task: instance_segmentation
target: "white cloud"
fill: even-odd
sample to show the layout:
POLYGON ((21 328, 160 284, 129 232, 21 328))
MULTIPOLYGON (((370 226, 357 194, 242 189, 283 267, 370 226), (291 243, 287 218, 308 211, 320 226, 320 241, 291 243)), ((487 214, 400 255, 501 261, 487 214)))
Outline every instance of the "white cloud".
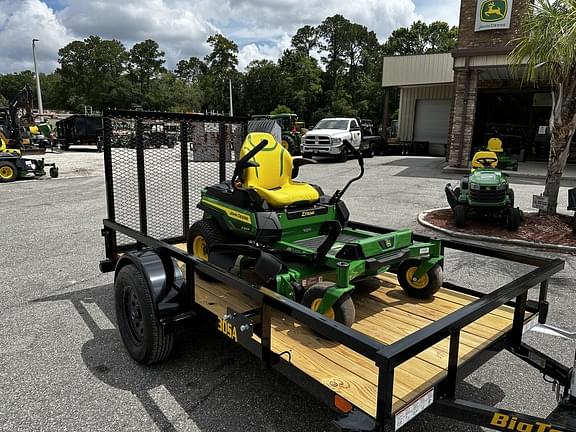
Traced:
POLYGON ((253 43, 243 46, 239 51, 238 59, 239 61, 239 70, 245 70, 249 63, 254 60, 258 60, 262 59, 274 61, 282 55, 283 51, 290 47, 291 37, 285 32, 280 39, 280 40, 273 44, 259 44, 253 43))
POLYGON ((194 55, 202 57, 210 50, 205 41, 209 35, 219 32, 236 42, 240 46, 239 65, 243 69, 253 59, 277 59, 289 45, 291 36, 303 25, 317 25, 328 16, 340 14, 375 31, 381 42, 397 27, 410 25, 416 19, 430 21, 441 19, 457 25, 459 6, 459 0, 450 0, 446 3, 428 3, 416 8, 413 0, 309 0, 303 4, 300 0, 60 0, 61 9, 55 13, 41 0, 0 0, 0 59, 0 73, 29 69, 31 65, 31 38, 36 37, 41 39, 38 52, 42 71, 48 71, 57 67, 57 50, 73 39, 84 39, 92 34, 121 40, 129 49, 134 43, 150 38, 157 41, 166 55, 166 67, 174 67, 177 60, 194 55))
POLYGON ((32 38, 41 39, 37 44, 37 56, 39 63, 39 69, 42 73, 51 71, 57 66, 58 50, 74 38, 66 27, 60 23, 51 9, 43 2, 39 0, 24 0, 18 1, 0 0, 0 59, 0 73, 19 71, 33 68, 32 53, 32 38))

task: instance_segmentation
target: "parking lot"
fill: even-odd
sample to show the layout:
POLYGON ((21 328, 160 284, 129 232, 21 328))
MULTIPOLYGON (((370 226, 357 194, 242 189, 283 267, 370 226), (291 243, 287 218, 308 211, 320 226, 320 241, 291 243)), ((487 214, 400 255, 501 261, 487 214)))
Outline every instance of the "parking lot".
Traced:
MULTIPOLYGON (((3 225, 0 280, 0 431, 130 430, 149 431, 327 431, 335 414, 293 383, 274 372, 262 369, 256 359, 213 329, 193 321, 179 333, 174 354, 166 363, 147 368, 133 362, 123 347, 115 323, 111 274, 100 274, 97 264, 105 256, 100 230, 106 212, 102 154, 87 149, 46 155, 46 159, 60 164, 60 178, 22 181, 0 185, 0 215, 3 225)), ((416 220, 419 211, 446 206, 443 188, 447 181, 457 182, 458 176, 442 174, 443 158, 384 156, 367 160, 366 176, 350 188, 344 199, 352 213, 352 219, 395 228, 407 227, 426 233, 416 220)), ((500 354, 465 380, 459 387, 461 397, 545 417, 555 407, 555 395, 537 372, 506 352, 500 354)), ((502 265, 499 261, 463 253, 451 253, 446 260, 445 279, 488 292, 527 271, 525 266, 502 265)), ((576 259, 569 255, 560 255, 566 262, 566 269, 551 280, 549 323, 576 331, 574 300, 576 259)), ((355 160, 344 163, 323 163, 301 169, 301 179, 320 185, 329 194, 342 185, 358 171, 355 160)), ((541 350, 568 365, 574 358, 573 344, 528 333, 527 339, 541 350)), ((476 432, 482 429, 423 414, 403 429, 407 431, 451 430, 476 432)), ((529 211, 533 194, 542 192, 541 180, 512 179, 518 205, 529 211)), ((561 189, 559 209, 566 209, 566 188, 561 189)))

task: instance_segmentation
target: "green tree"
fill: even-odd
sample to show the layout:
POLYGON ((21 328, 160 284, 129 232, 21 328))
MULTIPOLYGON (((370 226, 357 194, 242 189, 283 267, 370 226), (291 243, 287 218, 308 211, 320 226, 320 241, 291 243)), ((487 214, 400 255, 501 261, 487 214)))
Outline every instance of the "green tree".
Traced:
POLYGON ((134 82, 139 85, 140 92, 143 94, 145 90, 149 89, 151 80, 164 70, 162 65, 166 62, 164 58, 165 53, 161 51, 157 42, 150 39, 145 40, 145 41, 135 44, 129 52, 129 56, 128 69, 134 82))
POLYGON ((409 28, 404 27, 394 30, 391 35, 385 43, 384 50, 386 55, 404 55, 423 54, 442 53, 451 51, 456 46, 458 34, 458 27, 449 27, 447 23, 438 21, 430 24, 429 25, 421 21, 416 21, 409 28))
POLYGON ((292 109, 285 105, 277 105, 270 113, 271 115, 286 114, 290 114, 294 113, 292 109))
POLYGON ((148 107, 155 110, 181 112, 198 112, 201 110, 202 98, 202 94, 197 86, 192 86, 187 84, 171 72, 164 72, 151 82, 150 89, 148 96, 148 107))
POLYGON ((297 30, 296 34, 292 37, 291 42, 292 47, 296 50, 303 53, 307 56, 310 56, 311 51, 318 47, 318 33, 316 28, 309 25, 305 25, 297 30))
POLYGON ((245 76, 244 97, 246 105, 248 108, 248 114, 261 114, 270 112, 278 104, 278 100, 281 93, 282 79, 278 65, 268 60, 254 60, 248 66, 245 76))
POLYGON ((91 104, 96 110, 111 106, 120 107, 130 106, 130 99, 125 99, 126 95, 133 93, 127 87, 131 86, 125 77, 126 65, 129 56, 122 43, 116 40, 104 40, 97 36, 91 36, 82 41, 74 41, 59 50, 59 60, 60 67, 58 71, 62 81, 62 87, 66 101, 66 108, 79 109, 81 104, 91 104))
POLYGON ((317 105, 323 92, 322 85, 322 72, 316 60, 308 56, 304 52, 293 50, 286 50, 279 61, 279 69, 282 79, 282 87, 283 91, 281 97, 282 103, 291 107, 296 111, 303 120, 307 122, 311 121, 313 112, 317 109, 317 105))
POLYGON ((207 41, 213 50, 204 58, 208 68, 207 73, 202 78, 200 86, 204 89, 204 108, 207 110, 213 110, 227 112, 229 111, 229 83, 232 82, 233 90, 233 99, 236 107, 242 106, 242 94, 243 76, 237 71, 238 59, 238 45, 220 34, 216 34, 209 37, 207 41))
POLYGON ((178 62, 176 66, 175 73, 177 77, 183 80, 189 84, 197 84, 201 76, 207 72, 207 67, 205 63, 197 57, 193 56, 188 59, 183 59, 178 62))
POLYGON ((33 88, 34 84, 34 75, 32 71, 21 71, 23 72, 0 75, 0 92, 9 102, 26 84, 33 88))
POLYGON ((514 64, 524 72, 526 81, 550 85, 553 101, 549 124, 551 134, 549 159, 544 194, 548 199, 547 212, 552 214, 556 212, 560 182, 570 150, 570 144, 576 128, 576 0, 536 0, 530 7, 522 22, 522 36, 515 40, 516 45, 510 56, 514 64))

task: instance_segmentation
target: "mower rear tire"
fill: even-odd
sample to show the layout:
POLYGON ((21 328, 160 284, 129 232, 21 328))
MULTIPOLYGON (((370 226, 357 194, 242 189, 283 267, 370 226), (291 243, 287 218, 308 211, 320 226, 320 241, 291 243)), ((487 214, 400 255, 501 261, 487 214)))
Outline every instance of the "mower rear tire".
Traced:
POLYGON ((16 180, 18 176, 18 172, 16 166, 12 162, 6 161, 0 161, 0 183, 12 182, 16 180))
POLYGON ((51 167, 49 171, 49 174, 51 178, 58 178, 59 174, 59 169, 56 167, 51 167))
POLYGON ((411 259, 403 262, 399 265, 397 276, 400 285, 408 296, 411 297, 421 299, 429 299, 439 290, 443 282, 443 272, 440 265, 435 266, 417 280, 413 280, 413 276, 420 265, 420 260, 411 259))
POLYGON ((510 207, 507 214, 506 219, 506 228, 511 231, 515 231, 519 228, 521 221, 521 213, 519 208, 510 207))
POLYGON ((114 282, 116 315, 119 331, 125 346, 132 358, 140 363, 148 365, 160 362, 167 358, 173 349, 174 339, 173 333, 167 332, 165 326, 161 324, 153 303, 152 297, 143 275, 134 264, 123 266, 119 271, 114 282))
MULTIPOLYGON (((344 293, 324 314, 324 316, 341 323, 349 327, 355 322, 355 307, 350 293, 344 293)), ((328 282, 319 282, 308 289, 304 294, 302 300, 302 304, 315 311, 318 309, 325 294, 328 289, 334 286, 334 283, 326 281, 328 282)))
MULTIPOLYGON (((217 244, 226 243, 225 237, 216 221, 212 219, 203 219, 194 223, 189 229, 187 237, 187 252, 204 261, 208 261, 210 248, 217 244)), ((214 280, 204 273, 198 272, 205 280, 214 280)))
POLYGON ((455 206, 453 210, 454 214, 454 220, 456 227, 461 228, 465 227, 466 213, 466 207, 463 205, 459 204, 455 206))

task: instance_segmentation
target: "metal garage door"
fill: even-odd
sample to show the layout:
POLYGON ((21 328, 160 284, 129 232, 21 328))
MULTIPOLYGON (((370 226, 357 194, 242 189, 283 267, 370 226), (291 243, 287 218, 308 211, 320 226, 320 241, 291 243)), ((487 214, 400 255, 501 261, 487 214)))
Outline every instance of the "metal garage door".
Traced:
POLYGON ((429 152, 433 155, 444 155, 445 151, 445 146, 448 140, 449 118, 450 114, 451 100, 447 99, 422 99, 416 101, 415 119, 414 128, 414 141, 426 141, 430 143, 429 152))

